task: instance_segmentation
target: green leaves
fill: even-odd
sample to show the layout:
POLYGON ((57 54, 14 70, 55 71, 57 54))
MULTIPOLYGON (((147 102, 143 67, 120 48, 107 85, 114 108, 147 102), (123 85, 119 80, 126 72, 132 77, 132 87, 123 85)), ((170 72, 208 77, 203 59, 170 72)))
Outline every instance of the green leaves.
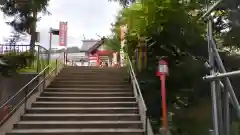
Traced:
POLYGON ((161 99, 159 91, 159 79, 155 75, 157 61, 156 57, 163 56, 167 56, 168 59, 170 75, 167 80, 168 96, 168 102, 169 108, 174 108, 175 103, 179 101, 175 98, 178 97, 189 100, 184 101, 184 105, 178 110, 170 109, 171 112, 177 115, 177 111, 181 111, 184 110, 185 104, 190 107, 194 103, 199 101, 195 98, 195 94, 202 90, 202 82, 200 79, 205 73, 202 59, 206 58, 207 48, 207 44, 204 38, 206 28, 201 24, 203 23, 197 21, 199 16, 199 12, 203 6, 192 1, 181 1, 181 2, 173 0, 145 0, 139 1, 123 9, 119 14, 117 21, 113 27, 114 31, 114 35, 119 35, 118 31, 118 27, 123 24, 125 24, 129 27, 125 38, 127 51, 130 56, 136 56, 135 50, 139 44, 139 37, 148 37, 152 39, 148 44, 148 47, 153 41, 155 44, 148 48, 148 55, 146 56, 148 60, 148 68, 137 74, 140 82, 146 82, 141 84, 141 88, 145 99, 147 103, 150 114, 154 120, 159 120, 161 115, 157 109, 160 109, 160 104, 161 99))
POLYGON ((28 31, 31 27, 33 22, 38 21, 34 17, 33 15, 32 17, 33 12, 41 12, 49 14, 49 13, 46 8, 48 5, 49 0, 32 0, 22 1, 22 3, 17 3, 17 1, 15 0, 8 0, 2 5, 1 9, 6 16, 10 16, 15 18, 10 22, 8 24, 12 26, 16 31, 21 32, 26 32, 24 31, 30 32, 28 31))
POLYGON ((108 0, 111 1, 119 2, 121 6, 122 5, 124 7, 126 7, 132 3, 138 0, 108 0))
MULTIPOLYGON (((175 128, 176 134, 182 134, 186 135, 195 134, 195 135, 206 134, 203 132, 208 130, 211 120, 210 116, 203 118, 207 121, 202 122, 198 119, 201 114, 198 114, 199 106, 203 100, 208 103, 209 88, 208 84, 204 83, 201 79, 207 72, 203 65, 204 61, 208 58, 206 35, 206 24, 202 21, 197 21, 206 9, 206 0, 137 0, 136 2, 125 7, 119 14, 116 22, 113 26, 113 33, 119 36, 119 25, 128 25, 128 30, 125 38, 127 51, 130 56, 138 57, 135 52, 137 47, 139 44, 139 37, 147 37, 152 39, 148 44, 148 53, 147 57, 148 61, 148 68, 139 73, 138 74, 138 78, 141 83, 141 88, 151 116, 155 120, 159 120, 161 115, 159 110, 161 106, 160 103, 161 99, 159 91, 159 78, 155 77, 155 74, 157 62, 157 57, 164 56, 168 57, 170 75, 167 79, 167 86, 168 92, 167 96, 169 109, 174 115, 173 121, 175 128), (177 104, 181 104, 180 109, 177 110, 173 107, 177 104), (199 124, 196 125, 192 124, 192 120, 199 124), (154 41, 156 43, 150 46, 154 41), (202 129, 198 131, 194 129, 202 129)), ((215 12, 214 17, 214 35, 219 43, 223 43, 220 47, 227 46, 239 50, 240 44, 240 7, 239 9, 240 1, 238 0, 225 0, 215 12)), ((224 63, 233 57, 224 56, 224 63)), ((200 110, 211 110, 203 105, 202 104, 200 110)), ((218 0, 210 0, 211 5, 218 0)), ((225 64, 233 67, 232 62, 225 64)), ((122 3, 126 0, 117 0, 122 3)), ((235 70, 238 66, 234 66, 235 70)))
POLYGON ((35 58, 34 54, 27 52, 18 53, 14 52, 10 52, 8 53, 0 56, 0 57, 3 62, 7 64, 6 65, 0 64, 0 70, 1 68, 0 72, 3 76, 7 76, 11 75, 8 73, 12 73, 16 72, 17 69, 19 69, 27 67, 31 65, 35 59, 35 58))
POLYGON ((105 45, 107 50, 112 50, 118 52, 120 52, 121 47, 120 43, 121 45, 120 41, 119 37, 118 37, 115 35, 112 36, 107 38, 106 38, 104 42, 105 45))

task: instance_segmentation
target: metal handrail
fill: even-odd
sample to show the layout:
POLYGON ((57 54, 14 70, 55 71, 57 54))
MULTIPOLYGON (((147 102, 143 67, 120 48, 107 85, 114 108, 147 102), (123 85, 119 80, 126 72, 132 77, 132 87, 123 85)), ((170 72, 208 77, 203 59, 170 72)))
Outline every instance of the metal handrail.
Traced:
POLYGON ((143 122, 144 126, 143 126, 145 134, 146 135, 153 135, 153 133, 150 121, 147 115, 147 108, 141 91, 138 81, 136 77, 136 75, 134 71, 132 63, 129 57, 127 57, 127 58, 129 65, 129 73, 131 78, 131 82, 133 87, 134 95, 137 100, 140 112, 141 119, 143 122))
POLYGON ((139 93, 139 98, 143 101, 143 105, 142 103, 144 110, 147 110, 147 108, 144 100, 142 94, 138 81, 136 77, 136 75, 133 68, 131 61, 128 56, 129 68, 130 66, 130 72, 136 85, 137 89, 136 88, 138 95, 139 93))
MULTIPOLYGON (((4 103, 0 106, 0 110, 4 110, 4 107, 10 103, 11 103, 11 101, 17 97, 20 93, 25 92, 25 96, 24 97, 10 112, 5 116, 4 116, 2 120, 0 120, 0 126, 2 126, 10 117, 23 103, 25 103, 25 107, 24 110, 26 111, 27 100, 30 96, 31 94, 35 92, 38 87, 43 83, 43 88, 44 90, 46 80, 52 72, 56 70, 56 74, 58 70, 58 67, 59 63, 57 61, 60 59, 61 55, 57 57, 56 62, 56 67, 54 67, 50 72, 49 70, 52 65, 53 65, 52 63, 50 64, 46 67, 40 72, 32 79, 25 85, 15 94, 4 103), (30 91, 27 90, 28 86, 38 79, 43 75, 43 79, 30 91), (46 71, 48 71, 48 73, 46 76, 46 71)), ((64 66, 65 64, 65 51, 64 53, 64 66)), ((40 92, 42 92, 41 90, 40 92)))
POLYGON ((20 94, 18 93, 20 93, 26 88, 33 82, 37 79, 38 79, 38 77, 44 73, 50 66, 49 64, 46 68, 45 68, 36 76, 25 85, 15 94, 2 105, 0 106, 0 110, 1 109, 6 105, 13 99, 18 95, 20 94))

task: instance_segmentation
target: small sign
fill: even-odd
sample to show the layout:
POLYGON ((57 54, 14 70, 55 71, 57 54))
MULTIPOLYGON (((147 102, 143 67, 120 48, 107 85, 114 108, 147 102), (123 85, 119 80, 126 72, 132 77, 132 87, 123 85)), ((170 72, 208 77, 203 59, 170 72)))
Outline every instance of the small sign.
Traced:
POLYGON ((168 69, 167 65, 159 65, 159 72, 162 73, 168 73, 168 69))
POLYGON ((159 60, 157 69, 156 74, 157 76, 168 75, 168 65, 166 61, 164 60, 159 60))

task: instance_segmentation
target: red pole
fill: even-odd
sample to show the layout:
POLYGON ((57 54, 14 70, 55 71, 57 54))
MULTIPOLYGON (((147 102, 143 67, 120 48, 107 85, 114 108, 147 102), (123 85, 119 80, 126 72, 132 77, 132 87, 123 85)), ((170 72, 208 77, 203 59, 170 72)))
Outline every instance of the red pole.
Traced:
POLYGON ((97 64, 98 68, 100 65, 100 61, 99 54, 97 54, 97 64))
POLYGON ((160 77, 161 83, 161 89, 162 103, 162 109, 163 119, 163 123, 165 131, 167 131, 167 111, 166 96, 166 91, 165 82, 166 78, 165 75, 161 75, 160 77))

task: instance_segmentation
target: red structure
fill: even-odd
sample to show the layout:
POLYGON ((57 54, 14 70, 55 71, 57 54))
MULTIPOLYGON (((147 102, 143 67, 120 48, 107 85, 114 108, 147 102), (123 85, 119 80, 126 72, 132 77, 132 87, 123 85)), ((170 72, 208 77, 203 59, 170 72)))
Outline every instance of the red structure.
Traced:
POLYGON ((60 22, 59 25, 59 45, 62 46, 66 46, 67 42, 67 22, 60 22))
POLYGON ((101 62, 106 62, 107 60, 108 65, 113 62, 113 59, 111 58, 115 57, 112 55, 117 52, 114 51, 105 49, 104 42, 105 38, 102 38, 102 39, 90 48, 89 47, 88 53, 89 51, 89 59, 92 60, 93 58, 96 59, 97 63, 97 66, 100 66, 101 62))
POLYGON ((161 90, 162 104, 162 109, 163 119, 163 123, 165 131, 167 131, 168 126, 167 117, 167 110, 166 95, 166 77, 168 74, 168 65, 167 61, 163 60, 159 60, 158 66, 157 69, 156 75, 160 77, 161 86, 161 90))

